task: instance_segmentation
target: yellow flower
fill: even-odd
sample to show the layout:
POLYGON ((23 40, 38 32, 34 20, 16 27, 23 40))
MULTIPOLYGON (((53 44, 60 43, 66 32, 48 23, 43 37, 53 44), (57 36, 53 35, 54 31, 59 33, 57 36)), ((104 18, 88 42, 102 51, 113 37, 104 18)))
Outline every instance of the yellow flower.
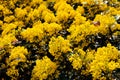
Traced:
POLYGON ((16 18, 13 16, 6 16, 4 19, 4 21, 9 23, 16 18))
POLYGON ((117 62, 111 61, 107 64, 109 65, 107 66, 110 71, 112 71, 116 69, 116 68, 120 68, 120 64, 117 62))
POLYGON ((82 65, 83 64, 79 54, 75 53, 76 54, 72 54, 69 58, 69 60, 72 64, 73 68, 77 70, 80 69, 81 69, 82 65))
POLYGON ((21 19, 24 18, 27 13, 26 9, 16 8, 15 11, 15 15, 16 17, 21 19))
POLYGON ((43 0, 32 0, 31 5, 32 6, 37 6, 35 5, 39 4, 43 2, 43 0))
POLYGON ((48 10, 46 5, 42 4, 38 7, 38 10, 40 14, 44 11, 48 10))
POLYGON ((16 67, 11 67, 13 68, 8 68, 6 74, 12 78, 12 80, 16 80, 18 78, 19 74, 18 70, 16 69, 14 68, 16 67))
POLYGON ((76 14, 72 13, 75 12, 72 7, 68 4, 67 5, 66 1, 60 1, 56 3, 54 7, 54 8, 56 11, 56 17, 58 21, 56 22, 62 22, 60 21, 65 22, 69 19, 68 18, 72 19, 70 18, 72 17, 76 14))
POLYGON ((34 21, 35 19, 39 19, 41 14, 40 15, 40 11, 37 9, 31 9, 31 10, 28 14, 28 19, 27 17, 28 21, 30 20, 34 21))
POLYGON ((7 35, 6 35, 2 37, 0 37, 0 47, 3 47, 7 45, 8 47, 8 44, 10 48, 12 46, 11 42, 16 40, 16 38, 13 34, 9 34, 7 35))
POLYGON ((55 71, 57 67, 56 63, 52 62, 46 55, 45 58, 44 56, 42 60, 36 60, 36 66, 34 66, 34 69, 32 71, 32 76, 31 80, 39 79, 40 80, 47 79, 48 75, 52 75, 55 71))
POLYGON ((83 14, 84 12, 84 8, 82 6, 78 6, 76 10, 79 14, 83 14))
POLYGON ((69 40, 65 40, 63 37, 59 36, 57 38, 53 37, 51 39, 49 43, 49 49, 50 47, 49 51, 51 54, 57 58, 62 54, 60 53, 66 53, 67 51, 71 51, 70 46, 71 46, 69 42, 69 40), (64 47, 63 48, 63 46, 64 46, 64 47))
POLYGON ((2 31, 2 36, 4 36, 8 34, 8 33, 12 33, 15 34, 15 28, 18 26, 13 23, 9 23, 11 24, 6 24, 2 25, 3 33, 2 31))
POLYGON ((43 31, 43 26, 42 28, 43 24, 42 26, 40 22, 39 23, 33 26, 33 28, 28 28, 22 32, 21 33, 21 34, 23 37, 24 38, 28 41, 32 42, 36 42, 42 40, 43 36, 44 36, 43 31), (36 40, 36 36, 38 39, 39 40, 36 40), (31 33, 32 33, 32 34, 31 35, 31 33))
POLYGON ((51 24, 45 23, 43 24, 45 32, 47 33, 46 36, 52 36, 53 34, 57 34, 62 28, 59 24, 55 23, 49 23, 51 24))
POLYGON ((3 10, 3 14, 4 16, 9 15, 13 13, 12 11, 5 7, 1 10, 3 10))
POLYGON ((100 33, 105 34, 109 31, 109 27, 115 23, 115 21, 114 17, 107 15, 96 15, 95 20, 94 18, 95 23, 96 21, 100 21, 100 26, 97 27, 100 33))
POLYGON ((2 26, 3 25, 3 21, 0 20, 0 26, 2 26))
POLYGON ((110 72, 115 69, 120 67, 120 65, 118 61, 115 62, 114 60, 118 59, 119 53, 117 49, 113 46, 110 45, 112 44, 107 44, 107 47, 98 48, 97 50, 98 51, 94 53, 94 57, 92 62, 90 62, 89 69, 90 67, 89 71, 93 74, 91 75, 96 79, 100 79, 98 78, 102 75, 100 74, 101 72, 100 71, 104 71, 105 72, 109 70, 109 72, 110 72), (95 77, 98 75, 95 75, 99 72, 99 77, 95 77))
POLYGON ((56 18, 52 12, 48 11, 43 11, 42 16, 42 17, 45 21, 46 22, 50 23, 51 22, 55 22, 56 20, 56 18))
POLYGON ((4 6, 2 5, 0 5, 0 10, 3 10, 4 8, 4 6))
POLYGON ((58 15, 56 17, 58 21, 56 22, 62 22, 60 21, 66 22, 68 20, 69 16, 69 14, 68 13, 63 11, 59 11, 59 13, 58 11, 56 15, 58 15))
POLYGON ((82 14, 77 13, 75 17, 74 18, 75 20, 73 22, 74 25, 79 25, 86 22, 86 18, 82 16, 80 15, 82 14))
POLYGON ((19 60, 17 61, 21 60, 19 61, 25 61, 26 60, 26 56, 24 56, 28 54, 27 48, 26 50, 24 47, 17 46, 19 47, 17 47, 13 48, 10 54, 9 58, 10 62, 12 60, 19 60))
POLYGON ((88 4, 93 4, 94 2, 94 0, 80 0, 83 5, 88 4))
POLYGON ((112 16, 120 14, 119 7, 118 9, 114 7, 110 7, 109 5, 108 9, 109 7, 109 11, 108 15, 112 16))
MULTIPOLYGON (((67 36, 67 39, 71 41, 72 42, 78 43, 79 42, 82 40, 84 40, 87 35, 90 35, 95 34, 99 31, 98 30, 94 25, 91 25, 89 21, 85 22, 84 24, 78 25, 71 25, 69 29, 68 28, 68 32, 72 33, 71 34, 67 36), (93 31, 93 29, 94 29, 94 30, 93 31)), ((73 23, 74 23, 74 22, 73 21, 73 23)))

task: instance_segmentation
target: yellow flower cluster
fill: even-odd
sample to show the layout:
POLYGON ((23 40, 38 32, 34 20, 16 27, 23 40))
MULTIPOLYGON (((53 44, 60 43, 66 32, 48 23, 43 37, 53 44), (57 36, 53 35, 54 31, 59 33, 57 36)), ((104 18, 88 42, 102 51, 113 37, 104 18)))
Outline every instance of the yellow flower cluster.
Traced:
POLYGON ((26 9, 16 8, 15 11, 15 17, 18 17, 16 18, 21 19, 25 17, 26 14, 27 16, 27 12, 26 9))
POLYGON ((21 34, 23 37, 24 38, 28 41, 33 42, 37 39, 36 38, 37 36, 39 41, 40 40, 43 38, 44 34, 43 35, 42 25, 39 23, 41 22, 37 23, 38 24, 32 27, 34 28, 28 28, 22 32, 21 33, 21 34))
POLYGON ((73 68, 77 70, 81 68, 82 66, 82 61, 80 57, 79 58, 79 54, 73 54, 69 59, 70 63, 71 61, 72 63, 73 68))
POLYGON ((51 24, 45 23, 42 25, 44 26, 44 30, 45 32, 43 33, 46 33, 46 36, 53 36, 53 34, 57 34, 61 29, 62 31, 62 28, 59 24, 55 23, 49 23, 51 24))
POLYGON ((69 40, 67 40, 60 36, 56 37, 58 38, 52 37, 49 43, 49 49, 50 47, 49 51, 51 54, 57 58, 59 58, 59 55, 60 57, 62 53, 68 53, 66 52, 71 51, 70 46, 71 46, 69 42, 69 40), (64 47, 63 48, 63 46, 64 46, 64 47))
POLYGON ((113 79, 112 74, 113 71, 120 67, 120 54, 119 50, 120 40, 119 38, 120 34, 120 4, 119 0, 0 0, 0 66, 1 64, 0 70, 5 70, 0 72, 0 73, 6 76, 0 76, 0 80, 6 80, 9 76, 13 80, 19 80, 17 79, 24 80, 42 80, 46 79, 51 80, 56 78, 56 74, 60 80, 64 77, 69 80, 73 79, 74 73, 77 77, 74 78, 76 80, 82 79, 80 80, 89 79, 87 78, 82 78, 81 75, 87 77, 90 75, 92 75, 90 80, 95 80, 99 79, 102 80, 113 79), (57 71, 61 73, 58 75, 57 71))
POLYGON ((99 31, 98 30, 94 25, 90 24, 90 22, 85 22, 84 24, 78 25, 71 25, 69 29, 68 28, 68 32, 69 32, 72 34, 67 36, 68 40, 69 40, 76 43, 81 42, 79 41, 84 40, 87 35, 90 35, 95 34, 99 31))
POLYGON ((47 79, 48 76, 53 74, 55 71, 57 67, 56 63, 52 62, 46 55, 45 57, 42 57, 44 58, 40 60, 36 60, 36 65, 32 71, 32 76, 31 80, 42 80, 47 79))
POLYGON ((4 19, 5 22, 9 23, 15 19, 15 17, 13 16, 6 16, 4 19))
POLYGON ((89 65, 90 69, 88 70, 91 72, 94 79, 95 80, 95 79, 99 79, 101 76, 102 71, 105 72, 110 72, 116 69, 116 68, 120 68, 120 63, 117 61, 114 60, 118 59, 120 53, 118 51, 114 46, 111 46, 111 44, 108 44, 107 47, 103 47, 98 49, 96 53, 94 55, 94 59, 93 60, 89 65))
POLYGON ((28 28, 26 30, 23 30, 23 32, 21 32, 22 37, 23 36, 23 38, 25 38, 26 40, 31 42, 41 41, 44 38, 44 36, 52 36, 53 34, 58 33, 63 28, 58 24, 57 23, 51 23, 49 24, 49 23, 44 23, 43 25, 41 22, 36 22, 36 23, 34 23, 32 28, 28 28), (32 32, 32 35, 31 35, 32 32), (36 37, 38 37, 36 38, 36 37), (37 39, 37 40, 36 40, 37 39))
POLYGON ((17 69, 15 69, 15 66, 11 68, 8 68, 6 73, 8 73, 6 74, 12 78, 12 80, 18 80, 16 79, 19 75, 19 73, 17 69))
POLYGON ((17 66, 19 62, 26 62, 27 61, 26 56, 27 54, 28 56, 28 52, 27 49, 26 49, 23 47, 18 46, 18 47, 13 48, 11 52, 8 60, 7 61, 8 66, 9 64, 9 69, 8 67, 6 74, 7 72, 8 77, 9 76, 14 80, 15 79, 16 80, 19 75, 18 69, 16 69, 16 65, 17 66))
POLYGON ((105 15, 96 15, 95 19, 94 20, 95 22, 99 21, 100 22, 100 26, 98 28, 99 32, 103 34, 105 34, 109 31, 109 27, 113 25, 115 22, 115 18, 113 16, 105 15))
POLYGON ((57 12, 56 13, 57 22, 61 23, 60 22, 66 22, 68 19, 72 19, 75 16, 75 12, 74 9, 69 4, 66 3, 66 1, 59 1, 58 3, 56 3, 54 7, 57 12), (63 6, 65 6, 63 7, 63 6), (64 8, 64 7, 66 7, 64 8))
POLYGON ((23 47, 18 46, 18 47, 13 48, 11 52, 9 57, 9 61, 17 60, 18 61, 23 61, 23 62, 27 60, 25 56, 25 55, 29 54, 28 53, 27 49, 26 49, 23 47))
POLYGON ((2 36, 6 36, 4 35, 11 33, 15 34, 15 28, 18 26, 12 23, 9 24, 5 24, 2 26, 3 32, 2 31, 2 36))
POLYGON ((16 40, 17 40, 15 36, 13 34, 9 34, 7 35, 6 35, 2 37, 0 37, 0 47, 3 48, 6 46, 12 47, 12 42, 16 40))
POLYGON ((77 70, 80 69, 81 69, 82 66, 84 62, 83 63, 84 59, 86 53, 81 49, 80 50, 79 48, 78 53, 77 52, 74 54, 70 55, 69 60, 72 64, 73 68, 77 70))

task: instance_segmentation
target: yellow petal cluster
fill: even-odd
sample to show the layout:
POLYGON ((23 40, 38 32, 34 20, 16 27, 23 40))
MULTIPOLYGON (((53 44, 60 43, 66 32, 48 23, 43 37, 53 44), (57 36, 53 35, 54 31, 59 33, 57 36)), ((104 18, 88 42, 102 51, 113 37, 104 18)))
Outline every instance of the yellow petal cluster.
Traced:
POLYGON ((49 49, 50 47, 49 51, 51 54, 57 58, 58 57, 63 53, 65 53, 69 51, 71 51, 70 46, 71 46, 69 42, 69 40, 67 40, 60 36, 56 37, 58 38, 52 37, 49 43, 49 49), (64 46, 64 47, 63 48, 63 46, 64 46))
POLYGON ((119 53, 117 49, 114 47, 110 45, 112 44, 108 44, 107 47, 103 47, 98 49, 96 53, 94 54, 95 58, 93 60, 90 64, 89 66, 90 66, 89 72, 90 71, 91 72, 93 77, 95 78, 93 79, 99 79, 101 76, 102 70, 104 72, 109 71, 110 72, 117 68, 120 68, 120 64, 117 60, 116 62, 115 59, 118 59, 119 55, 119 53))
POLYGON ((54 73, 57 67, 56 63, 52 62, 46 55, 45 57, 42 57, 44 58, 40 60, 36 60, 36 65, 32 71, 32 76, 31 80, 40 80, 47 79, 48 76, 54 73))

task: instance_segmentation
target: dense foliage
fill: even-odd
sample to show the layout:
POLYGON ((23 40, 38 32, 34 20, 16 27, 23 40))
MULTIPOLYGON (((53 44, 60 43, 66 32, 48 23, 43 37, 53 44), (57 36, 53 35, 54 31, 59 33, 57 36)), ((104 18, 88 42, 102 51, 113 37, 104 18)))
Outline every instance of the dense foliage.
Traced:
POLYGON ((0 0, 0 80, 114 80, 120 80, 120 0, 0 0))

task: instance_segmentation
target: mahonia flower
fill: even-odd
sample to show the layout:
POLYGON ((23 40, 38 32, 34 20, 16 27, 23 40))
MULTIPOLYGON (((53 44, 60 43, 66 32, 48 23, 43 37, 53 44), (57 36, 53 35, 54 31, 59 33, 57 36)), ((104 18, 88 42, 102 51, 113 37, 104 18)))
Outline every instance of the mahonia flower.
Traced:
POLYGON ((5 17, 7 15, 11 15, 13 12, 7 8, 5 6, 2 10, 5 17))
POLYGON ((40 18, 40 14, 38 9, 34 9, 33 11, 33 9, 29 12, 28 17, 28 22, 30 20, 34 21, 36 19, 40 18))
POLYGON ((76 14, 73 13, 73 8, 68 4, 64 1, 59 1, 61 2, 56 3, 54 7, 55 10, 57 10, 56 15, 56 17, 58 21, 56 22, 61 22, 61 21, 65 22, 69 19, 67 18, 73 17, 71 16, 76 14), (65 7, 65 8, 64 9, 64 7, 65 7), (71 13, 72 13, 72 14, 71 15, 71 13))
POLYGON ((19 74, 18 70, 14 68, 16 67, 15 66, 11 68, 8 68, 6 74, 12 78, 12 80, 16 80, 18 78, 19 74))
POLYGON ((4 21, 9 23, 13 20, 16 18, 13 16, 8 16, 10 17, 6 16, 4 19, 4 21))
POLYGON ((0 21, 0 26, 2 26, 3 25, 3 21, 1 19, 0 21))
POLYGON ((85 56, 85 62, 89 64, 91 61, 92 63, 92 61, 95 57, 94 58, 95 50, 90 50, 92 51, 87 51, 87 54, 85 56))
POLYGON ((70 55, 69 60, 72 64, 73 68, 77 70, 80 69, 82 68, 80 67, 82 67, 85 55, 85 53, 81 48, 80 50, 79 48, 78 53, 72 54, 70 55))
POLYGON ((78 25, 82 24, 86 22, 86 18, 82 16, 80 15, 82 14, 76 13, 75 17, 73 18, 76 20, 73 21, 73 25, 78 25))
POLYGON ((82 66, 82 61, 79 55, 77 54, 73 54, 73 55, 69 57, 69 61, 73 63, 72 64, 73 68, 77 70, 81 68, 82 66))
POLYGON ((4 36, 9 33, 11 33, 15 34, 15 28, 18 26, 13 23, 9 23, 11 24, 6 24, 2 25, 3 33, 2 31, 2 36, 4 36))
POLYGON ((78 25, 71 25, 69 29, 68 28, 68 32, 72 33, 71 34, 67 36, 68 40, 69 40, 76 43, 81 42, 79 41, 84 40, 87 35, 94 34, 98 33, 98 29, 93 25, 90 24, 90 22, 85 22, 84 24, 78 25))
POLYGON ((120 63, 114 61, 110 61, 108 64, 108 67, 110 71, 112 71, 116 69, 116 68, 120 68, 120 63))
POLYGON ((96 15, 95 19, 94 20, 95 22, 98 21, 100 22, 100 26, 97 27, 100 33, 105 34, 109 31, 109 27, 115 23, 115 21, 114 17, 106 15, 96 15))
POLYGON ((26 9, 16 8, 15 11, 15 16, 20 19, 24 18, 27 13, 26 9))
POLYGON ((120 14, 120 13, 119 9, 113 7, 109 7, 109 11, 108 15, 112 16, 120 14))
POLYGON ((120 4, 119 0, 0 0, 0 67, 0 79, 4 80, 8 79, 8 77, 12 80, 17 80, 21 79, 30 80, 28 79, 35 80, 42 80, 46 79, 51 80, 56 78, 61 80, 61 77, 65 76, 65 79, 71 78, 78 79, 84 79, 103 80, 110 79, 110 80, 118 75, 113 73, 114 71, 117 72, 117 69, 120 68, 120 55, 119 46, 120 24, 120 4), (70 68, 67 64, 71 63, 70 68), (58 68, 57 64, 61 64, 58 68), (100 39, 105 38, 105 41, 100 39), (106 44, 108 46, 102 46, 106 44), (38 54, 42 52, 44 54, 38 54), (68 69, 72 69, 69 71, 68 69), (40 58, 43 57, 43 59, 40 58))
POLYGON ((0 10, 3 10, 4 8, 4 6, 0 4, 0 10))
POLYGON ((28 28, 22 32, 21 31, 21 35, 23 36, 23 39, 24 37, 27 41, 34 42, 36 41, 36 37, 38 37, 38 40, 42 40, 42 39, 44 35, 43 31, 43 27, 42 27, 41 23, 39 23, 35 25, 34 24, 33 28, 28 28), (32 33, 32 34, 31 35, 31 33, 32 33))
POLYGON ((45 20, 45 22, 49 23, 52 22, 56 22, 56 18, 52 12, 47 10, 46 10, 42 12, 42 17, 41 18, 45 20))
POLYGON ((34 66, 34 69, 32 71, 32 76, 31 80, 40 80, 47 79, 48 76, 53 74, 55 71, 57 67, 56 63, 52 62, 46 55, 45 57, 42 57, 44 58, 40 60, 36 60, 36 66, 34 66))
POLYGON ((58 11, 60 12, 57 12, 56 16, 57 14, 56 18, 60 21, 59 22, 63 21, 66 22, 68 20, 69 16, 69 14, 68 13, 63 11, 58 11))
POLYGON ((47 6, 45 4, 41 4, 38 8, 39 13, 42 14, 42 12, 47 10, 48 12, 47 6))
POLYGON ((6 61, 9 66, 9 69, 8 67, 6 74, 7 72, 8 77, 9 76, 14 80, 15 79, 16 80, 18 78, 19 74, 18 70, 16 69, 16 65, 17 66, 19 62, 24 62, 28 59, 26 59, 26 55, 28 55, 28 53, 27 49, 26 49, 23 47, 22 47, 19 46, 15 47, 11 50, 10 55, 8 60, 6 61))
POLYGON ((119 53, 117 49, 113 46, 110 45, 112 44, 107 44, 107 47, 98 48, 97 52, 95 53, 94 54, 95 58, 93 60, 90 64, 89 67, 90 65, 90 70, 89 71, 91 72, 94 79, 99 79, 101 76, 102 71, 106 72, 107 71, 111 72, 112 71, 117 68, 120 68, 120 65, 118 61, 114 62, 116 61, 113 60, 118 59, 119 53))
POLYGON ((80 1, 83 5, 88 4, 94 4, 94 0, 80 0, 80 1))
POLYGON ((62 28, 59 24, 55 23, 53 23, 47 24, 49 23, 45 23, 43 24, 44 28, 46 34, 47 32, 46 36, 50 36, 56 33, 57 34, 62 28))
POLYGON ((15 36, 13 34, 10 34, 6 35, 0 38, 0 47, 3 47, 7 45, 8 46, 9 44, 9 47, 13 47, 12 46, 11 42, 15 40, 17 40, 15 36))
POLYGON ((51 39, 49 43, 49 52, 54 56, 57 58, 63 53, 65 53, 69 51, 71 51, 70 46, 71 46, 69 42, 69 40, 65 40, 63 37, 59 36, 57 38, 53 37, 51 39), (64 46, 64 47, 63 48, 63 46, 64 46))
POLYGON ((34 6, 43 2, 43 0, 32 0, 31 5, 32 6, 34 6))
POLYGON ((82 6, 78 6, 76 10, 76 12, 80 13, 78 14, 83 14, 85 10, 84 9, 82 6))
POLYGON ((13 48, 11 52, 9 57, 9 61, 15 60, 22 61, 26 61, 26 56, 24 56, 28 54, 28 53, 27 49, 23 47, 18 46, 18 47, 13 48))

